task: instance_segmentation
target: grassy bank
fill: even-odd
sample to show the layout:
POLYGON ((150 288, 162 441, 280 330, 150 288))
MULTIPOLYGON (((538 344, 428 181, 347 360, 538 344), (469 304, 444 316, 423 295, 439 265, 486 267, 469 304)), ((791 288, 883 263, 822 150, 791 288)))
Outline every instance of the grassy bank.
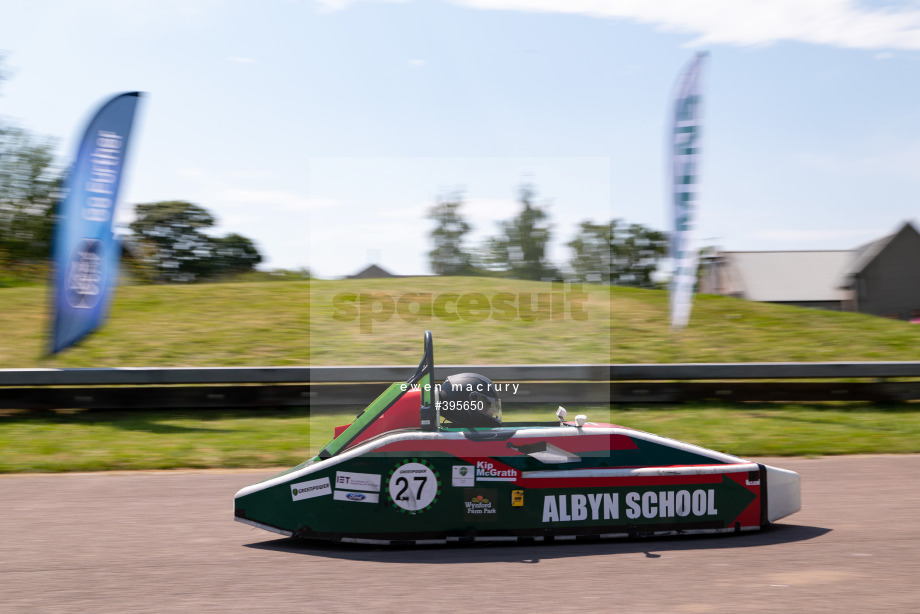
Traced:
POLYGON ((423 330, 434 330, 437 363, 475 364, 887 360, 920 359, 920 326, 868 316, 763 304, 713 296, 697 296, 689 329, 674 336, 667 325, 667 294, 663 291, 584 286, 579 301, 547 283, 495 279, 418 277, 397 279, 209 284, 183 286, 128 286, 119 288, 107 325, 80 345, 48 360, 41 357, 49 324, 45 287, 0 288, 0 367, 39 367, 414 364, 419 360, 423 330), (439 311, 437 299, 478 295, 487 301, 485 309, 474 309, 464 318, 455 318, 456 303, 446 302, 439 311), (420 303, 434 304, 434 314, 415 315, 420 303), (505 297, 505 312, 492 306, 500 295, 505 297), (418 301, 406 307, 398 301, 408 298, 418 301), (581 310, 573 316, 573 304, 581 310))
MULTIPOLYGON (((305 410, 241 411, 204 410, 195 412, 82 412, 66 414, 39 412, 5 412, 0 418, 0 473, 238 467, 281 467, 294 465, 313 455, 331 437, 334 426, 351 422, 356 412, 314 412, 311 417, 305 410)), ((569 408, 573 413, 586 413, 591 421, 612 422, 745 457, 795 455, 822 455, 868 453, 920 453, 920 413, 905 405, 882 408, 859 404, 841 405, 826 404, 800 405, 749 404, 744 406, 639 408, 626 411, 596 407, 569 408)), ((506 420, 552 420, 554 407, 538 410, 506 412, 506 420)))
MULTIPOLYGON (((108 324, 81 344, 54 358, 41 358, 48 322, 46 288, 38 286, 0 289, 0 367, 68 367, 418 364, 423 330, 434 331, 436 364, 489 364, 879 360, 917 360, 920 356, 920 326, 874 317, 754 303, 714 296, 697 296, 689 329, 672 336, 667 323, 666 292, 593 286, 559 288, 546 283, 477 278, 402 278, 396 279, 213 284, 182 286, 130 286, 119 288, 108 324), (458 316, 459 299, 469 299, 458 316)), ((187 412, 0 412, 0 472, 291 466, 310 456, 331 436, 333 425, 350 422, 352 413, 297 410, 187 412)), ((920 452, 920 415, 913 404, 884 409, 866 405, 747 404, 740 406, 614 408, 609 421, 744 456, 920 452)), ((550 419, 554 408, 533 412, 513 412, 507 419, 550 419)), ((608 408, 581 408, 593 421, 608 421, 608 408)))

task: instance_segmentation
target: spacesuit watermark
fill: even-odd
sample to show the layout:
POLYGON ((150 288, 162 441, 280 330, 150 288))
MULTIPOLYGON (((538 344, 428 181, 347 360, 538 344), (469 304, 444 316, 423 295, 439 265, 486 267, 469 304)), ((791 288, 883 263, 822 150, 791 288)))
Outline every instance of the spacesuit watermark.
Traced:
POLYGON ((562 320, 567 318, 580 321, 589 319, 584 305, 590 297, 580 285, 554 281, 550 292, 540 292, 498 293, 491 296, 476 292, 461 294, 449 292, 440 294, 411 292, 396 296, 386 292, 342 292, 333 296, 333 319, 340 322, 350 322, 358 320, 361 333, 372 334, 374 322, 386 322, 396 315, 406 322, 429 321, 434 318, 449 322, 457 321, 480 322, 487 319, 532 322, 542 320, 562 320))

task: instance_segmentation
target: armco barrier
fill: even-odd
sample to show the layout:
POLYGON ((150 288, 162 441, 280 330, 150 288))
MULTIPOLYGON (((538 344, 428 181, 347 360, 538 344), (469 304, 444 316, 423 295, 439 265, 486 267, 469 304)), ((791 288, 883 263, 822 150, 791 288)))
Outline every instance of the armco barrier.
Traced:
MULTIPOLYGON (((580 365, 513 365, 509 366, 445 365, 436 367, 439 378, 452 373, 475 371, 499 383, 518 384, 516 389, 503 394, 503 403, 552 403, 578 405, 592 403, 673 403, 714 400, 733 401, 819 401, 842 400, 888 401, 920 400, 920 381, 891 381, 887 380, 920 378, 920 362, 836 362, 828 363, 730 363, 580 365)), ((404 380, 415 371, 413 366, 346 367, 107 368, 103 369, 0 369, 0 408, 31 409, 78 408, 106 409, 306 406, 311 405, 365 405, 390 382, 404 380)))

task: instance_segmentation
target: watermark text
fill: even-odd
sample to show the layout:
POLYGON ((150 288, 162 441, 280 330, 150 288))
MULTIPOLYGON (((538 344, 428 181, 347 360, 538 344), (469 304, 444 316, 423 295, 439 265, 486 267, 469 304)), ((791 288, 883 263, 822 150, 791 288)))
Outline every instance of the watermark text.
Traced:
POLYGON ((374 322, 385 322, 396 316, 407 322, 430 321, 435 318, 443 321, 452 322, 456 321, 479 322, 489 319, 504 321, 520 320, 526 322, 545 320, 562 320, 567 317, 579 321, 587 320, 588 316, 584 305, 590 296, 583 291, 580 284, 567 284, 554 281, 551 292, 540 292, 498 293, 491 296, 475 292, 460 294, 451 292, 438 294, 410 292, 397 296, 384 292, 342 292, 333 296, 333 319, 340 322, 350 322, 358 320, 361 333, 372 334, 374 322))

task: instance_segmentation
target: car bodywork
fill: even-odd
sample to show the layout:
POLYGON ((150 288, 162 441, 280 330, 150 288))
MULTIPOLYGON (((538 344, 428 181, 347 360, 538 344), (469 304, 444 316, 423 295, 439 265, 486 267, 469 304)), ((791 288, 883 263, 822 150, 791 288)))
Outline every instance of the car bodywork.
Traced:
POLYGON ((437 543, 491 540, 550 540, 755 531, 801 509, 799 474, 671 439, 615 425, 585 422, 505 423, 499 428, 463 428, 439 421, 431 334, 426 332, 424 358, 408 382, 392 384, 349 425, 337 428, 335 437, 315 457, 290 470, 237 492, 234 503, 235 520, 287 536, 371 544, 437 543))

